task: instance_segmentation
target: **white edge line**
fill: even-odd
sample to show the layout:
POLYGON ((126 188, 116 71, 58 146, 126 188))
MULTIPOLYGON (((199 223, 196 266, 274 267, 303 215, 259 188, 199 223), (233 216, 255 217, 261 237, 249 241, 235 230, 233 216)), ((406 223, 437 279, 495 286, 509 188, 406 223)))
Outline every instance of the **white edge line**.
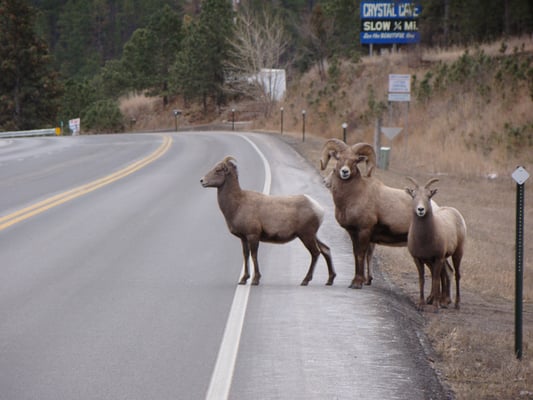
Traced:
MULTIPOLYGON (((206 400, 224 400, 228 398, 233 377, 241 336, 250 290, 250 285, 237 285, 229 315, 226 324, 223 336, 206 396, 206 400)), ((270 166, 266 158, 262 152, 252 140, 247 137, 242 135, 238 135, 249 143, 262 159, 265 171, 265 181, 263 189, 263 194, 269 194, 271 186, 271 171, 270 166)))

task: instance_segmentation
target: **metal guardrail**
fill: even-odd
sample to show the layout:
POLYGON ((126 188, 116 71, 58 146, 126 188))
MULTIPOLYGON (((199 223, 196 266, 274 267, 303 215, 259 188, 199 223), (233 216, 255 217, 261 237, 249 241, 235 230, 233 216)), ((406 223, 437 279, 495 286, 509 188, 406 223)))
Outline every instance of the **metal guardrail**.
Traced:
POLYGON ((21 131, 14 131, 0 132, 0 138, 26 137, 37 136, 45 136, 56 135, 56 128, 50 128, 48 129, 29 130, 21 131))

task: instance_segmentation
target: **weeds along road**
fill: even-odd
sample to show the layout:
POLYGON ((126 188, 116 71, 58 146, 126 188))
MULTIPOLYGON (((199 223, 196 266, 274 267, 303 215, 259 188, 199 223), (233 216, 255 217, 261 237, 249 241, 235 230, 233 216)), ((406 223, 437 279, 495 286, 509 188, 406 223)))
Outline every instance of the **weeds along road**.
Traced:
POLYGON ((286 144, 269 135, 220 132, 178 133, 8 139, 0 141, 0 332, 0 399, 241 399, 449 399, 430 366, 420 342, 417 325, 421 323, 411 305, 394 295, 394 291, 378 273, 373 286, 358 290, 347 289, 354 271, 350 240, 334 220, 332 201, 317 172, 286 144), (308 268, 309 254, 298 240, 286 245, 260 244, 259 255, 263 276, 259 287, 237 286, 242 264, 240 241, 229 234, 216 201, 216 189, 202 189, 198 179, 226 154, 237 157, 242 188, 281 194, 308 193, 326 207, 326 218, 318 236, 331 247, 338 278, 332 287, 323 286, 328 277, 323 259, 318 262, 314 279, 307 288, 298 286, 308 268), (247 295, 241 305, 243 322, 227 341, 239 293, 247 295))

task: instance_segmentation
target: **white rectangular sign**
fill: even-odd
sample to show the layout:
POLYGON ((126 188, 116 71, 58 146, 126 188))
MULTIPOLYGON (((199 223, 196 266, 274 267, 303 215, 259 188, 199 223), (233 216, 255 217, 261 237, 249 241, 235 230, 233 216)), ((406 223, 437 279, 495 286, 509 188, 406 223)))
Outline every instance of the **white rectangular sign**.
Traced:
POLYGON ((389 93, 388 96, 388 101, 391 102, 409 102, 410 100, 410 93, 389 93))
POLYGON ((77 119, 73 119, 69 120, 69 127, 72 132, 73 135, 78 135, 80 131, 80 118, 75 118, 77 119))
POLYGON ((410 84, 411 74, 389 74, 389 93, 410 93, 410 84))

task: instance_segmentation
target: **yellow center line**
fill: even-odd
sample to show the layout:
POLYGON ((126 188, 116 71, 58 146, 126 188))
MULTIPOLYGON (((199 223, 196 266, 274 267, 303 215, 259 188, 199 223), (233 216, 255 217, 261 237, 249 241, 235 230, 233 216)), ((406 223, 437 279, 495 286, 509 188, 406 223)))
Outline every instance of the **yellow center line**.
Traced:
POLYGON ((7 215, 0 217, 0 231, 1 231, 17 223, 71 200, 91 192, 95 190, 125 177, 155 161, 167 152, 172 143, 172 138, 164 135, 162 144, 153 153, 146 157, 129 165, 122 169, 96 180, 64 192, 58 194, 36 203, 7 215))

